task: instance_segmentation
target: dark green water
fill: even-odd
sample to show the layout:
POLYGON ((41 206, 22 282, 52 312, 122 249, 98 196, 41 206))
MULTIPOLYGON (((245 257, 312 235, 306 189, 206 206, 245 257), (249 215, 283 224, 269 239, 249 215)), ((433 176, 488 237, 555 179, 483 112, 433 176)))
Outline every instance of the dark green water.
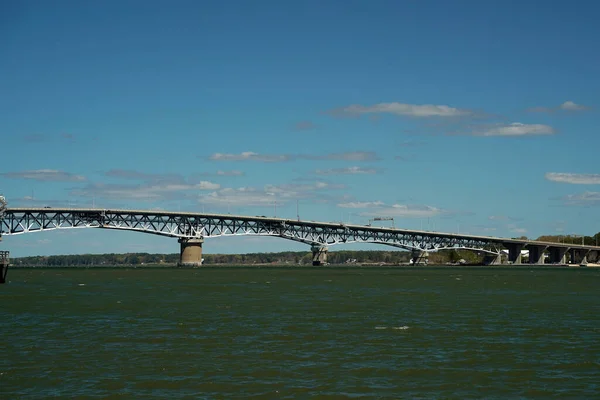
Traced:
POLYGON ((208 268, 204 269, 36 269, 10 269, 8 284, 0 286, 0 399, 63 398, 304 398, 551 398, 598 398, 600 391, 600 269, 485 269, 481 268, 363 269, 208 268))

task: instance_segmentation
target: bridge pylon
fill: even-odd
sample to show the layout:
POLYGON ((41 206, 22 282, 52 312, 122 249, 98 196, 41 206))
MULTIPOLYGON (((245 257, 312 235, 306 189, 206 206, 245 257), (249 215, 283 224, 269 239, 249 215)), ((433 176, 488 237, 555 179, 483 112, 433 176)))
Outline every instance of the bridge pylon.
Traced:
POLYGON ((517 265, 522 263, 522 258, 521 251, 523 250, 524 244, 520 243, 505 243, 504 245, 508 250, 508 263, 511 264, 515 264, 517 265))
POLYGON ((503 261, 502 253, 500 252, 496 254, 486 254, 484 255, 483 264, 486 265, 502 265, 503 261))
POLYGON ((7 251, 0 251, 0 284, 2 284, 6 283, 6 279, 9 266, 9 252, 7 251))
POLYGON ((569 248, 563 247, 554 247, 550 246, 548 249, 549 253, 549 260, 550 264, 563 265, 567 265, 568 263, 567 256, 569 248))
POLYGON ((194 267, 198 267, 202 265, 203 260, 202 255, 202 246, 205 239, 201 238, 181 238, 177 241, 180 243, 180 258, 178 266, 194 267))
POLYGON ((315 266, 327 265, 327 260, 328 246, 319 244, 315 244, 311 246, 312 256, 312 265, 315 266))
POLYGON ((528 245, 529 253, 529 264, 543 265, 545 262, 545 257, 544 253, 548 247, 549 246, 537 245, 528 245))
MULTIPOLYGON (((9 264, 9 251, 0 251, 0 284, 6 283, 6 278, 8 270, 9 264)), ((2 240, 2 223, 6 212, 7 204, 6 200, 4 196, 0 195, 0 243, 2 240)))
POLYGON ((571 248, 570 250, 569 248, 570 259, 570 263, 573 264, 587 265, 588 263, 588 256, 590 252, 590 250, 586 249, 579 249, 571 248))
POLYGON ((413 249, 411 252, 411 264, 414 265, 420 265, 418 264, 427 265, 428 261, 429 253, 426 251, 418 249, 413 249))

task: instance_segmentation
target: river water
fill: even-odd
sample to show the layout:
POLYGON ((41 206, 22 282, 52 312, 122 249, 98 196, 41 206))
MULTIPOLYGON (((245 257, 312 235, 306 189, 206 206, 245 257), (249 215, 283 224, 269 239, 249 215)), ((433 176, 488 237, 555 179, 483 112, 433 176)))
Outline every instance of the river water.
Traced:
POLYGON ((599 398, 600 386, 600 269, 584 268, 425 268, 250 268, 154 269, 10 269, 7 284, 0 286, 0 399, 72 398, 148 399, 321 398, 501 399, 514 398, 599 398))

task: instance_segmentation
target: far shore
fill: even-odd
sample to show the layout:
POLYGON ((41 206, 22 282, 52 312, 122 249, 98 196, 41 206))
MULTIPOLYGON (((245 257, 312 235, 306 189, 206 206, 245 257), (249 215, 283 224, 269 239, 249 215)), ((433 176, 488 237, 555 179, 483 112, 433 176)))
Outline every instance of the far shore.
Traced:
POLYGON ((585 265, 575 264, 495 264, 491 265, 477 264, 420 264, 416 265, 407 263, 397 264, 375 263, 363 263, 331 264, 316 266, 309 264, 264 263, 244 264, 206 264, 199 266, 181 266, 174 264, 160 263, 162 264, 112 265, 88 265, 54 266, 18 265, 10 265, 10 269, 67 269, 71 268, 75 269, 88 268, 133 269, 151 269, 155 268, 168 269, 188 269, 211 268, 289 268, 294 268, 301 269, 312 268, 316 269, 321 268, 412 268, 416 269, 423 268, 530 268, 536 267, 541 268, 595 268, 600 267, 599 263, 589 263, 585 265))

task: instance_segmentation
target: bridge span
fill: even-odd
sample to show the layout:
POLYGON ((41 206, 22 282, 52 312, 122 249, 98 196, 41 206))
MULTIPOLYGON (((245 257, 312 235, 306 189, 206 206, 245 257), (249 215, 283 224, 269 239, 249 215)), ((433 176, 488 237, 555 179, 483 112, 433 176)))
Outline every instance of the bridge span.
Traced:
POLYGON ((588 259, 598 260, 600 247, 472 235, 358 225, 241 215, 160 211, 84 208, 5 208, 0 216, 0 237, 60 229, 95 228, 133 231, 176 238, 180 244, 180 265, 200 266, 202 262, 202 249, 205 239, 222 236, 236 236, 253 235, 278 237, 310 245, 313 256, 313 265, 322 265, 327 263, 327 251, 330 246, 351 243, 374 243, 387 245, 411 251, 415 265, 429 253, 447 249, 464 249, 487 253, 489 264, 498 264, 503 261, 520 265, 522 250, 529 250, 529 264, 545 264, 547 259, 550 264, 587 263, 588 259), (502 253, 508 253, 504 261, 502 253))

